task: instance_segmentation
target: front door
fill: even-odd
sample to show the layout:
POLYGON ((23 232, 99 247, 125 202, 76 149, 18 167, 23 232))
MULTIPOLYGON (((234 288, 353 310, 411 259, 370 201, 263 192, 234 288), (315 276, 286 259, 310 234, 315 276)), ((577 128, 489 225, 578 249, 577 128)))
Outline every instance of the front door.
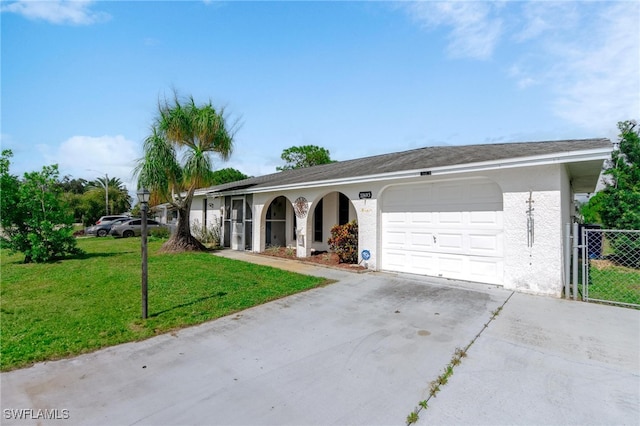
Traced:
POLYGON ((231 215, 231 248, 234 250, 244 250, 245 246, 244 241, 244 205, 245 203, 244 198, 232 198, 231 215))

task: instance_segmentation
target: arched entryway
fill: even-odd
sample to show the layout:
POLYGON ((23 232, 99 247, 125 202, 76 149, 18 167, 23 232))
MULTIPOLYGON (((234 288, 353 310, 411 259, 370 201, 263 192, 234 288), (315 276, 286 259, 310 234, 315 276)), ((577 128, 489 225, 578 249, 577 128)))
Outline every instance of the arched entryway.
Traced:
POLYGON ((295 217, 291 203, 285 196, 278 196, 271 201, 268 206, 265 215, 265 247, 283 247, 290 246, 295 244, 295 217))
POLYGON ((329 251, 328 239, 331 235, 330 232, 332 227, 338 224, 342 225, 357 219, 357 214, 354 205, 346 194, 336 191, 332 191, 318 198, 313 204, 307 223, 308 237, 310 249, 314 251, 329 251))

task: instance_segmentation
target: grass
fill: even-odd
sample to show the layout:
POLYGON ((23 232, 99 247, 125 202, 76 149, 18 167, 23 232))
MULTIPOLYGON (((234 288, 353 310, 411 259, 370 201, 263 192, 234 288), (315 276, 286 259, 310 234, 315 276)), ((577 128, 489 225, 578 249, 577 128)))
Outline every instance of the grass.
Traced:
POLYGON ((640 270, 611 265, 604 261, 591 261, 592 266, 589 270, 589 279, 588 298, 595 299, 620 303, 640 305, 640 270))
POLYGON ((36 362, 67 357, 126 342, 145 339, 162 333, 211 320, 298 292, 323 285, 328 281, 323 278, 305 276, 276 269, 222 258, 205 253, 157 254, 162 241, 149 241, 148 280, 149 319, 141 320, 141 286, 140 239, 84 238, 78 240, 79 245, 87 254, 47 264, 23 264, 22 254, 10 255, 6 249, 0 250, 1 275, 0 340, 1 347, 0 370, 5 371, 26 366, 36 362))

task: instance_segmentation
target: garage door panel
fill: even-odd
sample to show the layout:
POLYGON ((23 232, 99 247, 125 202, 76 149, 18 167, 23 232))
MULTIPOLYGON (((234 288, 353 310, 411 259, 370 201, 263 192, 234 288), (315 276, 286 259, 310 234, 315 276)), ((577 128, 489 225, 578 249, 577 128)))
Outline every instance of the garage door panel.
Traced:
POLYGON ((483 254, 488 255, 495 254, 500 255, 500 247, 498 235, 487 235, 473 234, 469 236, 469 250, 473 252, 479 252, 476 254, 483 254))
POLYGON ((382 269, 489 283, 501 284, 503 275, 503 228, 502 195, 500 188, 494 183, 486 181, 452 182, 445 184, 408 185, 388 188, 383 195, 381 204, 382 269))
POLYGON ((443 233, 439 233, 436 238, 438 247, 440 249, 450 250, 454 250, 462 252, 464 239, 463 235, 457 233, 447 234, 443 233))
POLYGON ((431 212, 411 212, 410 216, 410 221, 415 224, 434 225, 434 214, 431 212))
POLYGON ((469 225, 478 225, 501 226, 498 215, 498 211, 473 211, 469 213, 469 225))
POLYGON ((437 264, 438 260, 437 257, 429 254, 412 253, 409 258, 409 262, 410 268, 408 272, 413 273, 420 274, 424 274, 431 275, 437 273, 437 264))
POLYGON ((412 232, 411 235, 411 249, 419 250, 422 249, 433 249, 434 245, 433 238, 433 234, 429 232, 412 232))
POLYGON ((496 284, 501 284, 501 281, 495 278, 502 276, 502 263, 494 261, 496 259, 485 259, 475 258, 469 260, 469 272, 472 279, 474 281, 496 284))
POLYGON ((403 212, 390 212, 385 214, 386 219, 385 220, 390 224, 401 224, 406 222, 407 213, 403 212))
POLYGON ((388 269, 393 270, 399 270, 396 268, 402 268, 407 262, 407 254, 404 252, 389 250, 385 253, 385 261, 388 269))
POLYGON ((461 256, 451 256, 441 255, 439 259, 439 275, 451 277, 451 276, 455 276, 460 273, 463 269, 464 261, 461 256))
POLYGON ((403 248, 406 243, 406 231, 390 231, 385 234, 384 243, 390 247, 395 248, 403 248))
POLYGON ((439 223, 448 225, 453 224, 462 224, 463 222, 463 216, 462 212, 439 212, 439 223))

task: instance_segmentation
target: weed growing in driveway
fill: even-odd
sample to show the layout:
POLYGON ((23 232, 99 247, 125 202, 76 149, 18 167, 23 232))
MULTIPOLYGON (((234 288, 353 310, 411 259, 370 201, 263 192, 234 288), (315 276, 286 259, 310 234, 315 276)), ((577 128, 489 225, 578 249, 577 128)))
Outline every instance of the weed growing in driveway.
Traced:
POLYGON ((417 422, 419 418, 417 411, 412 411, 407 417, 407 424, 412 424, 417 422))
POLYGON ((418 421, 420 411, 428 409, 428 402, 432 397, 435 398, 442 386, 446 385, 450 377, 453 375, 454 367, 460 365, 463 358, 467 357, 467 352, 479 337, 481 334, 500 313, 504 306, 509 300, 513 294, 513 293, 504 301, 504 303, 491 313, 489 320, 472 340, 463 348, 456 348, 453 356, 449 364, 445 367, 443 372, 434 380, 430 382, 429 396, 426 400, 420 401, 418 405, 407 417, 406 424, 410 425, 418 421))

